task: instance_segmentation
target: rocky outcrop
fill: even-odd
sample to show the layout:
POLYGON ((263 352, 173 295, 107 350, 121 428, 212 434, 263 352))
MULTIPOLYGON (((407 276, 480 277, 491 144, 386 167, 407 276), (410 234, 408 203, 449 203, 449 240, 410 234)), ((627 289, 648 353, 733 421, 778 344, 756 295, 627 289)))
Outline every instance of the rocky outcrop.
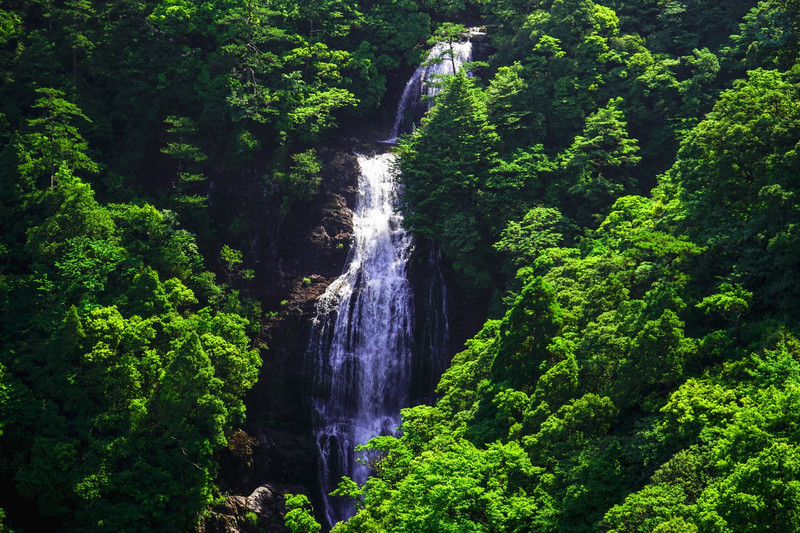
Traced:
POLYGON ((314 496, 316 483, 316 450, 310 428, 309 410, 304 395, 307 385, 307 371, 304 360, 315 301, 341 272, 349 253, 358 169, 351 144, 343 148, 320 150, 324 160, 322 184, 314 199, 279 216, 280 206, 270 191, 265 191, 263 181, 253 180, 244 190, 228 191, 246 210, 246 216, 253 221, 249 236, 252 244, 249 257, 258 259, 246 265, 256 271, 255 285, 249 292, 261 301, 266 315, 262 328, 261 339, 268 348, 262 354, 264 360, 258 382, 247 396, 247 424, 230 438, 228 448, 218 455, 220 467, 219 484, 229 495, 224 505, 215 507, 210 518, 204 521, 203 531, 287 531, 283 526, 283 495, 292 486, 291 492, 314 496))
MULTIPOLYGON (((357 167, 351 147, 326 151, 322 185, 314 200, 308 204, 292 210, 273 237, 277 242, 272 269, 267 268, 262 276, 277 278, 269 282, 276 287, 262 297, 268 316, 263 326, 263 336, 267 346, 258 384, 250 393, 247 400, 249 433, 255 435, 265 428, 302 429, 310 422, 306 418, 302 393, 306 382, 303 358, 307 346, 308 324, 314 314, 314 303, 330 282, 340 274, 347 258, 351 240, 352 216, 357 180, 357 167)), ((265 256, 271 253, 267 250, 262 250, 265 256)))
POLYGON ((284 523, 284 518, 286 511, 285 503, 286 495, 291 494, 305 494, 305 488, 297 485, 281 485, 265 484, 258 487, 247 496, 230 495, 221 503, 213 507, 197 529, 197 533, 291 533, 284 523))

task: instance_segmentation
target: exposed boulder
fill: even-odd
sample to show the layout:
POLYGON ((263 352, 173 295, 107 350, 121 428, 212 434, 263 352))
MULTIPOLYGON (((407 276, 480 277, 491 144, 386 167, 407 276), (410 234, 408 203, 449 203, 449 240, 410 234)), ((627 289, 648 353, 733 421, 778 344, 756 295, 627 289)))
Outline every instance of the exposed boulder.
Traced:
POLYGON ((230 495, 221 503, 213 507, 208 515, 197 528, 197 533, 290 533, 284 522, 286 511, 285 501, 288 494, 306 494, 304 487, 293 485, 278 485, 267 484, 257 487, 249 496, 235 495, 230 495))

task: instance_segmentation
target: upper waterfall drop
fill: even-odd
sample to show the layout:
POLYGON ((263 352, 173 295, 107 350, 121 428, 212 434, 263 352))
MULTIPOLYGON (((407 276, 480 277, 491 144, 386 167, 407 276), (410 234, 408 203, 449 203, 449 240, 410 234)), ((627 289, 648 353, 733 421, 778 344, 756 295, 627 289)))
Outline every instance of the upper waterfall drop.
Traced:
POLYGON ((429 106, 440 89, 437 82, 441 77, 455 74, 464 64, 472 60, 472 43, 468 41, 452 42, 452 57, 449 43, 438 43, 431 50, 425 62, 417 68, 407 83, 399 101, 398 108, 389 138, 381 142, 392 144, 396 142, 399 135, 407 131, 406 122, 408 114, 415 115, 421 115, 429 106), (424 95, 428 99, 423 99, 424 95))

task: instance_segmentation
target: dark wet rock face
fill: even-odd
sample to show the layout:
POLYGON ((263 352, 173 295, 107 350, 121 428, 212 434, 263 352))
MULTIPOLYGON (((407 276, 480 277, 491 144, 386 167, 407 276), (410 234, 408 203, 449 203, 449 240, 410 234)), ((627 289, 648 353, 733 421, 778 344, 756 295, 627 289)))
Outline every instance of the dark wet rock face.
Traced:
POLYGON ((260 338, 268 348, 261 352, 264 360, 258 382, 246 398, 247 426, 231 435, 228 448, 218 455, 220 487, 229 494, 224 504, 213 508, 211 515, 198 529, 204 532, 289 531, 283 526, 284 496, 286 492, 313 495, 316 482, 316 452, 310 427, 309 409, 305 397, 308 379, 304 360, 315 302, 330 283, 339 276, 347 259, 351 242, 352 216, 357 178, 356 162, 351 145, 343 148, 325 150, 322 184, 314 199, 304 205, 293 208, 287 217, 277 217, 279 206, 257 179, 250 183, 250 192, 238 191, 238 197, 246 198, 247 216, 261 221, 252 228, 252 256, 258 260, 246 266, 256 271, 254 294, 262 303, 266 315, 260 338), (261 195, 261 202, 253 200, 261 195))

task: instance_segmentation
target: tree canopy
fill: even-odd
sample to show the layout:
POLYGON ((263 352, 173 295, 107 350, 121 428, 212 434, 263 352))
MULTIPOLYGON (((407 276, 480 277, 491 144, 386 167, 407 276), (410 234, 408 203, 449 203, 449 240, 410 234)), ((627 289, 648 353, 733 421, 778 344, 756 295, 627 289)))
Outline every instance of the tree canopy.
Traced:
MULTIPOLYGON (((266 316, 253 296, 256 283, 284 274, 274 236, 290 233, 326 188, 325 165, 342 138, 389 120, 403 83, 433 42, 456 43, 473 24, 485 30, 481 60, 447 78, 427 113, 396 147, 401 210, 408 230, 437 250, 460 302, 487 318, 440 379, 436 403, 404 409, 401 434, 380 436, 358 449, 373 473, 362 487, 345 478, 336 494, 356 499, 358 513, 334 532, 727 531, 795 530, 799 519, 800 307, 800 184, 800 12, 798 0, 738 0, 713 5, 695 0, 433 0, 187 1, 183 0, 11 1, 0 8, 0 489, 0 531, 47 525, 58 531, 191 530, 220 498, 218 456, 245 419, 245 396, 259 377, 266 316), (274 271, 255 270, 254 241, 274 251, 274 271)), ((292 531, 321 531, 306 495, 286 497, 286 527, 292 531)))

